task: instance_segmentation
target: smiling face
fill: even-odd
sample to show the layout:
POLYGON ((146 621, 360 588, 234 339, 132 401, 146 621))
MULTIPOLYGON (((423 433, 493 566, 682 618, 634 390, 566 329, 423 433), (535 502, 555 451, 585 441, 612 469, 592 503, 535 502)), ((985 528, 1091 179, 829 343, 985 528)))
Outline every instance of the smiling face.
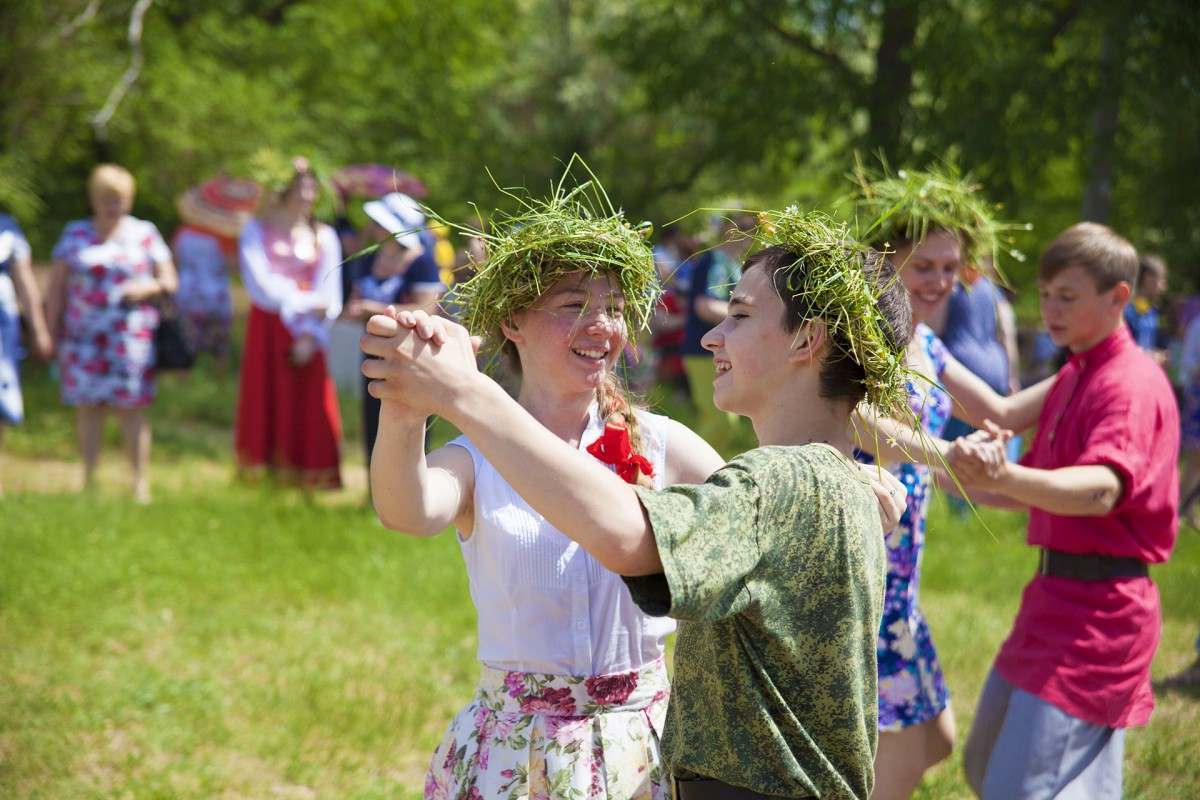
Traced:
POLYGON ((941 307, 948 299, 953 288, 956 276, 962 265, 962 249, 958 238, 946 231, 937 230, 931 232, 917 244, 910 243, 899 246, 890 259, 899 271, 902 283, 908 291, 915 322, 926 322, 935 318, 941 307))
POLYGON ((706 334, 701 344, 713 354, 716 373, 713 383, 713 400, 718 409, 755 419, 766 408, 779 402, 777 388, 784 385, 793 343, 798 333, 789 333, 784 326, 785 308, 764 268, 751 268, 743 274, 731 296, 726 319, 706 334))
POLYGON ((529 308, 515 315, 512 324, 503 326, 505 336, 516 345, 525 382, 533 381, 564 394, 593 392, 613 368, 626 343, 627 329, 624 314, 625 299, 611 276, 574 273, 557 282, 529 308))
POLYGON ((1095 279, 1081 266, 1072 266, 1058 272, 1053 278, 1039 282, 1039 296, 1042 319, 1055 345, 1068 348, 1073 352, 1083 352, 1106 338, 1122 320, 1122 311, 1130 295, 1130 285, 1123 281, 1107 291, 1099 291, 1095 279))

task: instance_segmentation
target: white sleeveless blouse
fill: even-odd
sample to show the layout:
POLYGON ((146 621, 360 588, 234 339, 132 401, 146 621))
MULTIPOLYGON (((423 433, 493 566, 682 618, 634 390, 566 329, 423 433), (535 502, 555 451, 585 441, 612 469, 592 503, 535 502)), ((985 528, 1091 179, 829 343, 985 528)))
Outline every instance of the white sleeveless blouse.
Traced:
MULTIPOLYGON (((664 637, 675 629, 674 621, 665 617, 650 617, 639 611, 621 578, 600 565, 592 556, 546 521, 521 498, 467 438, 461 436, 449 443, 467 449, 474 463, 474 531, 468 540, 459 539, 468 574, 471 595, 478 614, 478 658, 490 667, 506 670, 584 676, 635 670, 664 656, 664 637)), ((644 456, 653 464, 655 488, 664 486, 667 418, 638 411, 644 456)), ((579 447, 581 451, 597 439, 603 429, 593 403, 579 447)))

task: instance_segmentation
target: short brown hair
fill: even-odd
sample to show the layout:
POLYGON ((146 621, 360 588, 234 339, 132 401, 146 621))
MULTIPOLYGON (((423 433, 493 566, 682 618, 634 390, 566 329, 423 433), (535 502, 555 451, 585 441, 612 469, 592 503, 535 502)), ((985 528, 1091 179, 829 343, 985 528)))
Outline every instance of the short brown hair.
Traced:
MULTIPOLYGON (((864 273, 882 320, 881 330, 887 347, 902 354, 911 336, 911 308, 907 292, 889 261, 878 251, 872 250, 853 257, 864 273)), ((746 259, 743 272, 759 267, 768 275, 785 308, 781 323, 786 332, 794 333, 807 321, 819 315, 819 311, 811 307, 805 294, 794 289, 795 285, 802 284, 807 267, 804 254, 776 244, 760 250, 746 259)), ((822 398, 847 400, 856 406, 867 394, 868 376, 866 366, 854 358, 854 350, 844 333, 831 333, 833 346, 826 356, 819 373, 819 393, 822 398)))
POLYGON ((1105 225, 1092 222, 1082 222, 1072 226, 1057 236, 1042 252, 1038 265, 1038 278, 1042 281, 1049 281, 1065 270, 1073 266, 1079 266, 1092 277, 1099 291, 1108 291, 1121 282, 1133 285, 1137 276, 1139 263, 1137 251, 1130 242, 1105 225))

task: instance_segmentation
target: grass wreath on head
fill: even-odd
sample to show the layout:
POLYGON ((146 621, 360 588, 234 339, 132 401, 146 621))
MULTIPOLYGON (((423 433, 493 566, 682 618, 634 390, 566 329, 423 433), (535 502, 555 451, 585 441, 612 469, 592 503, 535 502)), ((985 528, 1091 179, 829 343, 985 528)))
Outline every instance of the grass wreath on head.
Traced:
POLYGON ((979 185, 950 161, 921 170, 903 169, 891 172, 885 163, 877 174, 869 171, 857 160, 852 178, 856 187, 852 199, 859 238, 881 250, 893 250, 903 242, 920 242, 931 232, 943 230, 957 237, 961 243, 965 263, 979 267, 989 257, 998 275, 1003 276, 1000 257, 1002 253, 1017 261, 1024 261, 1024 255, 1012 245, 1011 231, 1031 229, 1030 225, 999 222, 995 215, 997 208, 986 200, 979 185))
POLYGON ((758 246, 783 248, 798 258, 774 284, 790 293, 792 299, 800 299, 814 318, 820 318, 828 328, 830 342, 843 351, 832 356, 849 358, 862 367, 867 403, 886 413, 900 414, 907 410, 905 347, 890 331, 890 326, 879 307, 879 290, 873 283, 870 271, 881 256, 854 238, 847 223, 837 221, 823 212, 801 210, 795 205, 781 210, 758 213, 758 225, 751 235, 758 246))
POLYGON ((290 156, 272 148, 264 147, 258 149, 245 160, 242 172, 261 187, 264 193, 263 209, 281 201, 301 174, 312 175, 319 188, 319 196, 314 206, 314 214, 324 217, 333 211, 333 188, 329 177, 331 172, 320 157, 290 156))
POLYGON ((530 198, 525 190, 505 189, 504 194, 516 202, 516 210, 494 213, 488 225, 475 229, 447 222, 431 212, 431 216, 463 234, 482 238, 487 253, 484 261, 474 264, 475 275, 454 289, 454 301, 461 309, 462 322, 473 335, 483 336, 485 348, 499 349, 505 342, 500 325, 534 304, 554 283, 571 274, 610 275, 625 298, 625 316, 630 332, 648 328, 661 289, 648 239, 650 223, 632 225, 610 201, 602 186, 580 158, 574 156, 548 198, 530 198), (569 187, 568 183, 576 166, 587 173, 588 179, 569 187))

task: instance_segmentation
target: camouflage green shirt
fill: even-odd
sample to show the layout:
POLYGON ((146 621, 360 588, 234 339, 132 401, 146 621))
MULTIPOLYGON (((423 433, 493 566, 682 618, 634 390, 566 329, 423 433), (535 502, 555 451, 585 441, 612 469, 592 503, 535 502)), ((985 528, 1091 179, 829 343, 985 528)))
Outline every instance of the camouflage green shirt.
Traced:
POLYGON ((876 639, 883 611, 886 558, 876 499, 860 471, 832 447, 817 445, 758 448, 734 459, 701 485, 676 486, 660 491, 637 489, 656 538, 665 574, 625 579, 635 601, 646 613, 681 619, 675 654, 673 687, 663 744, 664 757, 676 778, 709 777, 762 793, 788 797, 867 798, 873 785, 873 759, 877 742, 876 639))

